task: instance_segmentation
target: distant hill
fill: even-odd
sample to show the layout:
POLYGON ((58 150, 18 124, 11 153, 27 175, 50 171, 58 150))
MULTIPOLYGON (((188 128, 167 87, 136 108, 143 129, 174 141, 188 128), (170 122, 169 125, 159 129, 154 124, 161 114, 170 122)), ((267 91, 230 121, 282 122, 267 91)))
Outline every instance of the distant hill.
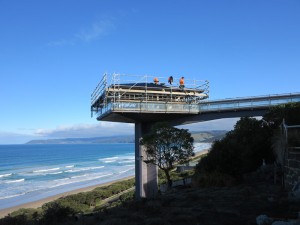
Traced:
POLYGON ((134 137, 133 135, 129 135, 127 136, 123 136, 103 137, 83 138, 75 138, 57 139, 37 140, 32 140, 26 143, 27 144, 88 144, 107 143, 134 143, 134 137))
MULTIPOLYGON (((130 135, 126 136, 122 136, 104 137, 82 138, 74 138, 58 139, 36 140, 32 140, 26 143, 27 144, 88 144, 109 143, 134 143, 134 135, 130 135)), ((226 133, 228 131, 222 130, 214 130, 212 131, 201 131, 191 132, 195 142, 213 142, 214 140, 218 140, 222 138, 226 133)))
POLYGON ((194 137, 194 142, 213 142, 213 141, 222 139, 226 134, 229 131, 225 130, 214 130, 210 131, 199 131, 191 132, 193 139, 194 137))
POLYGON ((192 136, 193 137, 195 142, 213 142, 213 141, 222 139, 228 131, 229 130, 212 130, 210 131, 199 131, 191 132, 192 136))

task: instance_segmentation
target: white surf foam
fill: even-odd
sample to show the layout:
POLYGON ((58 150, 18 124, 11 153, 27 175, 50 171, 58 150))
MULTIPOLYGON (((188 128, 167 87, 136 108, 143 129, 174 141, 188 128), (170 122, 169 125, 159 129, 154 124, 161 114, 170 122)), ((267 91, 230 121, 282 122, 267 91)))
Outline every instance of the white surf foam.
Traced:
POLYGON ((65 168, 74 168, 76 166, 74 165, 67 165, 69 166, 65 166, 65 168))
POLYGON ((33 171, 33 173, 40 173, 52 171, 60 170, 61 169, 57 167, 57 168, 44 169, 38 170, 33 171))
POLYGON ((11 176, 13 174, 11 173, 7 174, 2 174, 1 173, 0 178, 7 177, 11 176))
POLYGON ((83 182, 91 180, 99 179, 100 178, 110 176, 114 174, 104 174, 97 176, 91 176, 91 174, 88 175, 90 176, 76 176, 69 178, 65 178, 63 179, 53 180, 57 183, 53 185, 48 188, 53 188, 61 186, 75 183, 79 182, 83 182))
POLYGON ((25 181, 24 177, 23 179, 13 180, 6 181, 3 183, 10 184, 8 183, 13 183, 24 182, 25 181))
POLYGON ((16 197, 21 196, 27 194, 25 193, 22 193, 13 195, 6 196, 2 196, 2 198, 0 195, 0 200, 5 199, 16 197))
POLYGON ((60 174, 64 172, 62 171, 58 171, 60 172, 48 173, 46 174, 53 175, 60 174))
POLYGON ((98 160, 103 162, 106 163, 110 163, 115 162, 120 158, 116 156, 114 157, 110 157, 98 159, 98 160))
POLYGON ((80 168, 76 169, 66 170, 65 172, 71 173, 84 171, 93 170, 104 168, 104 166, 99 166, 97 167, 92 167, 80 168))
POLYGON ((119 174, 121 174, 125 173, 134 169, 135 168, 129 168, 131 169, 124 170, 119 172, 119 174))
POLYGON ((119 162, 120 164, 124 164, 136 162, 135 161, 134 159, 127 159, 129 160, 124 160, 119 162))

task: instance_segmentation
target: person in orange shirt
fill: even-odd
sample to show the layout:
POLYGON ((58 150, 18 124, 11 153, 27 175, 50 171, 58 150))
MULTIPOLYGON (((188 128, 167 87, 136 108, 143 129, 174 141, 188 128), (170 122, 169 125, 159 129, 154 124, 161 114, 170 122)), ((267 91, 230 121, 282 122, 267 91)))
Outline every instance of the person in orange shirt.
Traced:
POLYGON ((158 78, 155 77, 153 80, 156 86, 157 84, 158 86, 159 81, 158 78))
POLYGON ((181 77, 180 82, 179 80, 180 85, 179 86, 180 88, 184 88, 185 87, 184 82, 184 77, 181 77))

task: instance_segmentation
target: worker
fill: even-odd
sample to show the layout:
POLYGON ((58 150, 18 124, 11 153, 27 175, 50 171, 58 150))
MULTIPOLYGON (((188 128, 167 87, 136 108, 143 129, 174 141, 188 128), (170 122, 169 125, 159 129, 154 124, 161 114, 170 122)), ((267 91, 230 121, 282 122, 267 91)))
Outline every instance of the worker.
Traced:
POLYGON ((180 81, 178 82, 180 83, 179 88, 184 88, 185 87, 184 82, 184 77, 181 77, 180 81))
POLYGON ((158 78, 155 77, 153 80, 156 86, 157 84, 158 86, 159 81, 158 78))
POLYGON ((173 76, 171 76, 168 78, 168 82, 171 86, 173 82, 173 76))

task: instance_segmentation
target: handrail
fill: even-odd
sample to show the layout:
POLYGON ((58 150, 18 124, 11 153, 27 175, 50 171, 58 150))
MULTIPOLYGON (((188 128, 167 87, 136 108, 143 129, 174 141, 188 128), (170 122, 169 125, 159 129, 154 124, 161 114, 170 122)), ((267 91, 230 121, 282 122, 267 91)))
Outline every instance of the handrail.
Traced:
POLYGON ((220 100, 206 101, 201 102, 199 103, 200 111, 205 112, 225 110, 231 109, 235 109, 260 108, 264 108, 269 107, 280 104, 285 104, 289 102, 300 102, 300 93, 288 93, 290 94, 286 94, 268 95, 264 96, 236 98, 220 100))
POLYGON ((254 96, 239 97, 233 98, 217 99, 210 101, 205 101, 205 103, 214 102, 223 102, 237 100, 250 100, 264 98, 268 98, 285 97, 296 96, 300 96, 300 92, 294 92, 296 93, 291 93, 275 94, 266 95, 254 96))

